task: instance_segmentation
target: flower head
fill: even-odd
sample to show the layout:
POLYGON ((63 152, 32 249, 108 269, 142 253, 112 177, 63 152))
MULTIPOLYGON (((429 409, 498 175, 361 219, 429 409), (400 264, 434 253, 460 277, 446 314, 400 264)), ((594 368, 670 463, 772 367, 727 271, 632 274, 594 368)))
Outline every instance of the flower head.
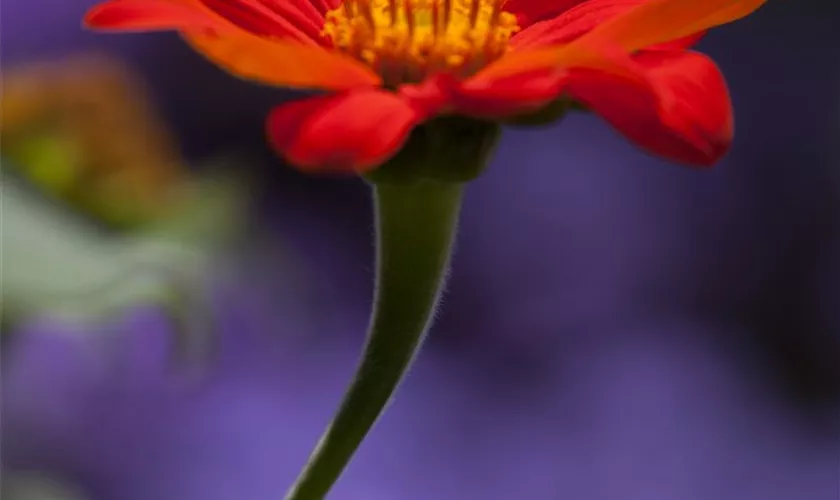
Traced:
POLYGON ((85 20, 90 27, 117 30, 178 30, 198 51, 237 76, 277 86, 325 90, 329 92, 278 106, 268 118, 268 134, 275 148, 293 164, 305 170, 367 172, 395 156, 417 126, 444 114, 502 121, 537 113, 560 100, 571 100, 597 113, 646 151, 683 163, 710 166, 726 153, 733 135, 732 110, 725 82, 713 60, 689 49, 709 28, 744 17, 761 6, 764 0, 195 0, 110 0, 92 9, 85 20))

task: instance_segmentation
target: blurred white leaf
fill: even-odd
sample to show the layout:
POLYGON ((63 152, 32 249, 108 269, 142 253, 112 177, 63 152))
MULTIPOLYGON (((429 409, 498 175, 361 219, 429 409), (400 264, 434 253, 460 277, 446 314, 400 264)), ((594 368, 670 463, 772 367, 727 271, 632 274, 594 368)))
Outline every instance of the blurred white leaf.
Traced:
POLYGON ((35 473, 9 472, 4 472, 2 486, 0 490, 0 497, 4 500, 82 500, 86 497, 68 487, 43 475, 35 473))
POLYGON ((0 248, 2 259, 2 289, 4 314, 14 316, 46 312, 51 314, 87 317, 101 315, 139 302, 165 301, 206 274, 219 249, 238 227, 238 197, 234 186, 224 183, 208 183, 199 185, 178 212, 158 225, 127 236, 107 233, 87 220, 78 217, 67 209, 51 203, 12 176, 4 175, 2 179, 2 212, 0 248))

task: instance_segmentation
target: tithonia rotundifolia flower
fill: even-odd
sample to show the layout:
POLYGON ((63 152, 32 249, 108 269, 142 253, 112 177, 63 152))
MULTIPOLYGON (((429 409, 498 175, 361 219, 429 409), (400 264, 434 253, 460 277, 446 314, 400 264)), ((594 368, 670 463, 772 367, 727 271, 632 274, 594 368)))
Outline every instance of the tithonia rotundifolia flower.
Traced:
POLYGON ((596 113, 645 151, 681 163, 707 167, 721 158, 729 148, 733 134, 732 108, 725 80, 711 58, 690 49, 709 28, 744 17, 762 5, 765 0, 110 0, 91 9, 85 23, 97 29, 128 31, 178 30, 197 51, 236 76, 279 87, 326 91, 275 107, 267 121, 268 136, 278 152, 294 166, 307 171, 369 172, 393 157, 404 146, 413 129, 438 117, 463 116, 489 121, 513 121, 537 115, 558 103, 572 103, 596 113))

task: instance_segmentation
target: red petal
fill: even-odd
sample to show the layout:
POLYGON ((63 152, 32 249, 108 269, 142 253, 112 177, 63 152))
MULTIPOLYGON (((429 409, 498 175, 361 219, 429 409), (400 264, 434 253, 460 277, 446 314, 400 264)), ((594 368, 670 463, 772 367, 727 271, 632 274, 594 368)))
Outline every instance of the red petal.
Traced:
MULTIPOLYGON (((301 3, 311 3, 322 15, 326 15, 327 11, 333 10, 337 8, 341 5, 343 0, 287 0, 296 4, 301 3)), ((284 1, 282 0, 273 0, 276 1, 284 1)))
POLYGON ((508 0, 503 4, 502 9, 517 16, 520 27, 524 29, 534 23, 563 13, 579 4, 587 2, 587 0, 508 0))
POLYGON ((636 61, 652 85, 646 88, 615 76, 590 70, 574 70, 568 85, 568 91, 575 98, 603 117, 628 138, 650 152, 676 161, 699 166, 711 166, 727 152, 733 137, 733 120, 731 104, 725 80, 712 60, 701 54, 692 52, 664 51, 652 51, 639 54, 636 61))
POLYGON ((198 0, 205 6, 227 20, 245 30, 259 36, 282 38, 290 38, 301 41, 320 42, 322 38, 320 34, 324 20, 310 5, 310 9, 305 11, 289 2, 266 0, 198 0))
POLYGON ((328 11, 333 10, 339 6, 341 0, 332 0, 325 2, 319 2, 315 0, 257 0, 264 4, 270 9, 278 13, 293 10, 297 10, 307 17, 318 22, 319 26, 323 27, 324 20, 328 11))
POLYGON ((174 29, 185 31, 208 28, 218 31, 230 31, 234 26, 258 36, 291 40, 312 44, 321 44, 323 39, 320 34, 323 18, 312 8, 306 13, 295 6, 284 2, 270 5, 255 0, 112 0, 91 8, 85 19, 87 26, 103 29, 128 30, 159 30, 174 29))
POLYGON ((403 146, 413 128, 423 119, 423 114, 410 105, 408 101, 392 93, 375 90, 364 90, 334 95, 319 96, 292 102, 275 108, 269 116, 267 125, 269 138, 277 151, 296 167, 309 172, 362 173, 373 169, 388 160, 403 146))
POLYGON ((444 73, 439 73, 431 76, 419 83, 401 85, 398 89, 398 94, 420 113, 425 117, 431 117, 451 110, 451 95, 453 91, 460 83, 453 75, 444 73))
POLYGON ((597 48, 576 44, 570 44, 559 48, 549 47, 511 53, 462 83, 452 91, 452 101, 461 112, 501 118, 513 116, 537 109, 559 96, 572 73, 585 69, 611 75, 616 79, 645 88, 649 87, 650 83, 637 64, 625 52, 608 47, 597 48))
MULTIPOLYGON (((511 41, 511 46, 516 49, 531 48, 544 45, 560 45, 569 43, 590 31, 599 25, 644 3, 649 0, 589 0, 563 12, 556 17, 546 18, 524 29, 513 37, 511 41)), ((668 44, 667 48, 687 48, 697 42, 702 35, 700 33, 668 44)))
POLYGON ((84 20, 86 26, 98 29, 123 31, 172 30, 178 29, 191 30, 202 29, 223 30, 228 26, 221 19, 188 0, 177 1, 167 0, 112 0, 92 7, 87 13, 84 20))
POLYGON ((450 89, 450 104, 458 113, 483 118, 506 118, 534 111, 550 103, 559 96, 568 77, 568 72, 549 67, 511 75, 496 79, 488 80, 473 79, 461 82, 450 89))

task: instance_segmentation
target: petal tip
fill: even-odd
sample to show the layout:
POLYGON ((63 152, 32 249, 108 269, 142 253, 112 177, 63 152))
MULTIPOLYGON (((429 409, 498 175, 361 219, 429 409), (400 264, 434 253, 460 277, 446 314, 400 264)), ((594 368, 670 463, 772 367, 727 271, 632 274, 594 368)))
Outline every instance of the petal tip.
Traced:
POLYGON ((105 13, 105 17, 107 18, 108 4, 100 4, 92 7, 86 12, 82 19, 82 26, 87 29, 97 29, 108 24, 103 22, 103 10, 105 13))

